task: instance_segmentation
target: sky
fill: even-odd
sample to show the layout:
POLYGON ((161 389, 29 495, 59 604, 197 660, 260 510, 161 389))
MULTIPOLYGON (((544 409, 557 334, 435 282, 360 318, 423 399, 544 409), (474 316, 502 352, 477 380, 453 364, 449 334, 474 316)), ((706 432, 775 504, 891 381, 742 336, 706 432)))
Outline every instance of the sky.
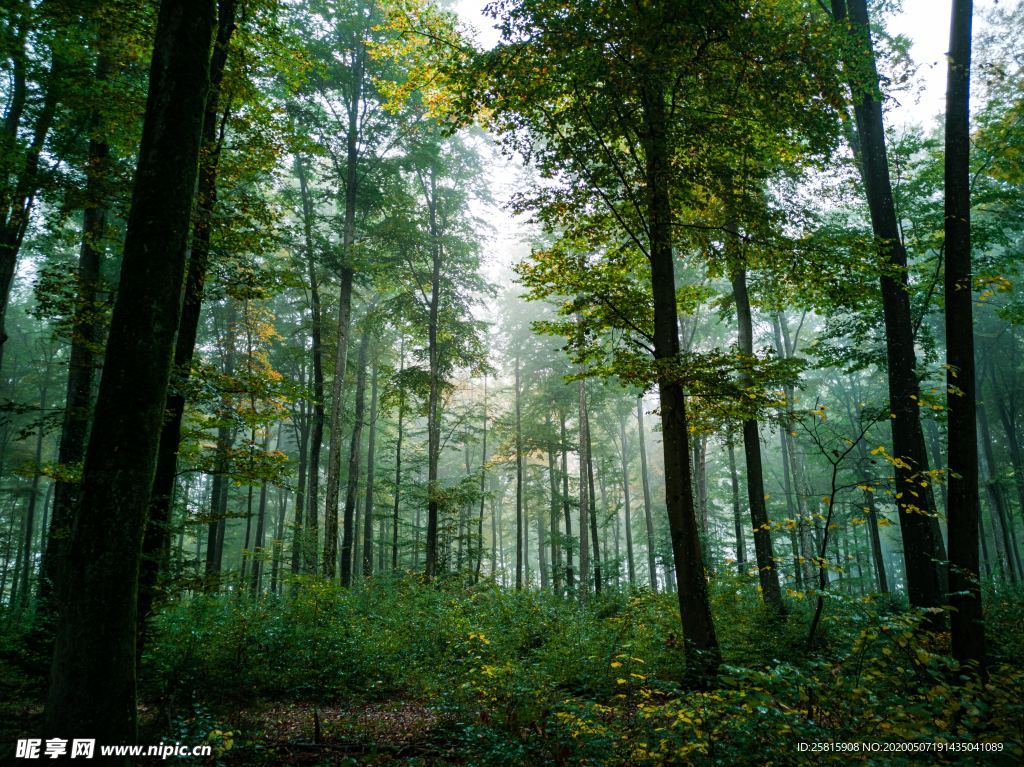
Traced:
MULTIPOLYGON (((899 96, 898 103, 889 105, 886 122, 891 125, 912 125, 931 126, 944 109, 944 101, 950 12, 952 0, 903 0, 901 11, 891 16, 886 23, 889 33, 905 35, 911 42, 910 54, 916 66, 916 86, 899 96)), ((501 283, 509 280, 509 267, 529 252, 525 241, 530 231, 524 221, 513 218, 502 206, 525 176, 515 162, 501 161, 496 157, 487 163, 494 205, 478 205, 475 214, 485 221, 491 230, 488 237, 486 274, 493 281, 501 283)), ((488 0, 454 0, 452 6, 464 23, 475 29, 478 43, 490 48, 498 42, 498 34, 492 27, 493 21, 482 12, 488 0)), ((1000 0, 975 0, 975 33, 983 27, 985 13, 994 7, 1000 0)))

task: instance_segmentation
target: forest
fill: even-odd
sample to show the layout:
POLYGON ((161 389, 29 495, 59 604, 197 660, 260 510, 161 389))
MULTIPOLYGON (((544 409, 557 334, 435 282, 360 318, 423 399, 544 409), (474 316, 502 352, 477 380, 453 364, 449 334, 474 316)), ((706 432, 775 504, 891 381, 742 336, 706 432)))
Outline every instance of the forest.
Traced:
POLYGON ((0 0, 0 761, 94 759, 103 764, 422 766, 907 765, 1024 764, 1024 2, 925 2, 945 54, 928 65, 913 54, 926 25, 901 33, 897 0, 0 0))

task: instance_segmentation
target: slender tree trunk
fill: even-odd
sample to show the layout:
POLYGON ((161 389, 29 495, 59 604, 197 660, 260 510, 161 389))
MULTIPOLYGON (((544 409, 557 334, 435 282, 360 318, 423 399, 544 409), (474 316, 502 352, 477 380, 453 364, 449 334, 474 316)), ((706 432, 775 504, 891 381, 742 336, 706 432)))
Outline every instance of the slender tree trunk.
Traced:
POLYGON ((987 410, 986 406, 979 402, 976 409, 986 475, 985 482, 1004 545, 1011 583, 1016 584, 1018 575, 1022 573, 1021 562, 1015 539, 1012 522, 1010 518, 1005 497, 999 484, 995 469, 996 465, 987 410))
MULTIPOLYGON (((362 430, 365 417, 365 402, 366 372, 371 333, 371 307, 365 318, 366 326, 363 331, 358 353, 354 416, 348 466, 347 487, 344 511, 340 568, 340 577, 342 586, 351 586, 353 572, 353 551, 355 544, 355 518, 360 467, 360 457, 362 430)), ((337 557, 325 547, 324 564, 326 569, 330 557, 337 557)))
POLYGON ((25 515, 25 526, 23 544, 23 566, 21 574, 20 607, 24 608, 28 606, 30 591, 30 581, 33 570, 32 542, 34 537, 36 509, 38 502, 38 495, 44 437, 44 428, 50 381, 51 354, 46 360, 40 392, 40 420, 37 428, 33 472, 25 515))
POLYGON ((579 600, 585 603, 589 597, 590 589, 588 523, 590 503, 589 499, 590 455, 585 445, 588 440, 589 425, 587 410, 585 379, 581 376, 578 381, 579 445, 579 556, 580 578, 578 593, 579 600))
POLYGON ((394 500, 392 515, 391 567, 394 572, 398 569, 399 534, 399 520, 402 474, 402 447, 404 435, 405 397, 404 385, 402 381, 405 360, 404 347, 404 331, 400 342, 399 395, 395 468, 395 477, 394 500))
POLYGON ((283 554, 286 507, 286 496, 284 488, 278 488, 277 512, 273 543, 270 592, 274 594, 280 593, 280 585, 282 581, 283 554))
MULTIPOLYGON (((85 170, 86 181, 81 240, 77 273, 77 291, 68 366, 65 405, 56 461, 63 466, 79 466, 84 457, 97 359, 96 347, 101 331, 101 316, 97 309, 104 241, 107 227, 108 201, 109 147, 101 130, 101 117, 97 108, 90 116, 91 133, 85 170)), ((50 526, 40 570, 36 624, 49 630, 56 612, 51 599, 70 535, 79 484, 58 478, 54 484, 54 500, 50 526)), ((97 41, 96 83, 102 85, 109 80, 112 64, 107 46, 107 34, 100 31, 97 41)))
MULTIPOLYGON (((314 213, 312 197, 308 188, 308 177, 304 158, 297 154, 295 166, 300 185, 303 213, 303 227, 307 274, 309 282, 311 324, 310 329, 313 394, 312 413, 312 425, 309 448, 308 491, 302 499, 305 504, 305 517, 298 495, 296 506, 296 545, 300 547, 302 569, 308 573, 316 573, 318 568, 319 533, 319 470, 325 420, 325 389, 324 385, 322 328, 323 318, 312 228, 314 213)), ((298 562, 296 557, 293 563, 293 572, 298 562)))
POLYGON ((832 0, 833 15, 838 23, 846 24, 849 9, 849 32, 858 46, 856 55, 851 51, 845 68, 855 97, 854 107, 861 158, 860 168, 875 237, 883 269, 880 280, 886 339, 888 385, 897 493, 909 601, 916 607, 939 607, 944 599, 944 555, 930 493, 920 493, 919 479, 928 469, 919 411, 919 395, 912 321, 906 275, 907 260, 893 200, 876 66, 870 36, 867 0, 832 0))
MULTIPOLYGON (((367 52, 364 43, 360 42, 354 54, 351 76, 352 89, 348 101, 344 198, 344 211, 338 309, 338 326, 331 396, 330 438, 328 448, 328 469, 325 505, 326 511, 323 574, 329 579, 333 579, 337 571, 337 548, 341 471, 343 444, 342 440, 343 392, 350 336, 352 295, 354 280, 353 247, 355 239, 355 221, 359 172, 360 108, 367 52)), ((348 580, 351 573, 342 577, 348 580)))
MULTIPOLYGON (((43 98, 32 125, 28 144, 25 148, 23 161, 13 182, 0 188, 0 367, 6 339, 5 320, 17 266, 19 252, 30 223, 31 214, 42 177, 40 163, 59 104, 63 96, 67 66, 65 48, 68 44, 64 33, 58 29, 49 48, 51 63, 43 87, 43 98)), ((31 15, 27 9, 15 34, 17 50, 12 52, 12 60, 10 98, 4 118, 3 132, 0 136, 0 149, 5 157, 14 147, 25 110, 27 87, 27 48, 32 45, 27 34, 31 15)))
MULTIPOLYGON (((752 522, 754 546, 762 597, 766 605, 776 612, 785 611, 774 552, 764 486, 760 437, 757 419, 749 417, 743 420, 742 427, 746 465, 747 492, 752 522)), ((753 385, 750 366, 753 362, 753 340, 752 317, 747 288, 746 270, 739 257, 732 270, 732 289, 736 307, 739 330, 738 349, 744 360, 740 374, 740 386, 746 390, 753 385)), ((733 238, 739 237, 736 222, 730 222, 725 226, 733 238)))
POLYGON ((632 533, 630 497, 630 486, 628 451, 626 432, 626 417, 623 413, 620 418, 620 439, 621 445, 624 517, 628 577, 630 586, 635 586, 636 578, 632 533))
POLYGON ((520 360, 517 352, 514 363, 515 389, 514 393, 515 421, 516 477, 516 575, 515 590, 521 590, 523 586, 523 537, 523 507, 524 479, 521 430, 521 391, 520 360))
POLYGON ((738 479, 733 442, 730 438, 727 442, 727 450, 729 463, 731 486, 731 497, 733 509, 734 527, 734 532, 736 543, 736 563, 739 574, 744 575, 746 567, 746 559, 743 524, 740 505, 738 479))
POLYGON ((485 372, 483 380, 483 410, 482 433, 482 446, 480 472, 480 482, 479 489, 480 495, 477 531, 478 550, 474 576, 474 583, 478 582, 480 578, 484 546, 483 537, 483 529, 485 505, 485 492, 487 472, 487 420, 488 416, 487 405, 487 377, 485 372))
MULTIPOLYGON (((589 424, 589 417, 586 390, 586 383, 584 379, 584 391, 581 406, 586 417, 581 425, 581 448, 586 454, 586 461, 589 507, 590 532, 591 536, 591 554, 594 564, 594 589, 596 594, 600 594, 603 586, 600 545, 598 534, 595 485, 595 475, 589 424)), ((581 531, 581 535, 585 535, 585 529, 581 531)), ((585 572, 581 569, 581 575, 585 572)))
MULTIPOLYGON (((150 83, 119 283, 80 491, 78 517, 74 525, 59 596, 61 602, 47 703, 45 734, 67 738, 67 733, 87 733, 103 744, 136 743, 136 630, 138 575, 145 518, 150 498, 180 310, 180 287, 183 283, 205 103, 209 84, 209 64, 215 17, 213 0, 165 0, 161 3, 150 70, 150 83)), ((126 759, 110 759, 111 763, 128 764, 126 759)))
POLYGON ((652 591, 657 592, 658 584, 655 554, 655 542, 651 495, 647 465, 646 434, 643 418, 643 395, 637 397, 637 415, 639 448, 641 463, 641 476, 643 489, 648 566, 648 572, 652 591))
POLYGON ((553 436, 553 426, 550 411, 546 415, 546 430, 549 436, 548 449, 548 469, 550 505, 550 529, 551 559, 554 594, 561 596, 562 592, 562 569, 559 527, 560 507, 558 480, 556 469, 555 447, 553 436))
POLYGON ((429 191, 426 195, 428 207, 432 269, 431 274, 431 291, 428 312, 428 345, 430 373, 428 400, 428 503, 426 567, 426 578, 431 578, 436 575, 439 515, 439 497, 440 491, 438 469, 440 454, 440 349, 438 343, 440 296, 440 278, 442 251, 437 213, 436 167, 431 166, 429 191))
POLYGON ((566 580, 567 588, 570 593, 575 590, 575 577, 573 563, 573 543, 572 524, 569 494, 568 457, 568 445, 566 435, 566 412, 559 410, 560 424, 561 457, 560 472, 562 486, 561 493, 562 507, 565 523, 566 580))
POLYGON ((378 396, 378 368, 375 361, 372 366, 371 379, 371 400, 367 456, 366 496, 363 532, 363 548, 362 565, 363 577, 369 577, 373 575, 373 558, 374 552, 373 541, 375 462, 376 428, 378 396))
MULTIPOLYGON (((293 575, 303 572, 305 531, 304 518, 305 494, 308 468, 309 416, 305 403, 300 403, 300 409, 298 414, 293 414, 293 422, 296 426, 295 430, 298 454, 297 478, 290 568, 293 575)), ((315 505, 310 498, 310 507, 312 514, 316 514, 315 505)), ((305 384, 305 376, 304 371, 299 384, 305 384)))

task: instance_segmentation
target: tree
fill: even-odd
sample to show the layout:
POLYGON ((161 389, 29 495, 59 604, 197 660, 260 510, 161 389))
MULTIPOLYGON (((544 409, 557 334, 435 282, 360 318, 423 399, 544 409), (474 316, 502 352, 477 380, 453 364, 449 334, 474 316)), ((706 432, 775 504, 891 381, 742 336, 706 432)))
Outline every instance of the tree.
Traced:
POLYGON ((882 110, 866 0, 831 0, 832 15, 837 23, 845 25, 850 39, 845 49, 845 70, 851 91, 856 122, 856 137, 860 160, 859 164, 881 266, 880 279, 885 329, 890 408, 892 419, 893 466, 895 470, 909 597, 912 604, 921 607, 937 607, 943 602, 941 541, 930 493, 917 493, 920 477, 928 471, 928 465, 919 413, 920 392, 917 377, 913 327, 906 278, 907 259, 893 202, 882 110))
POLYGON ((969 107, 973 0, 955 0, 952 9, 947 81, 945 169, 945 272, 944 278, 946 323, 948 409, 948 461, 949 591, 952 606, 951 623, 953 653, 960 662, 977 664, 983 671, 985 660, 985 640, 979 576, 978 517, 979 512, 977 430, 972 276, 969 107))
POLYGON ((46 711, 48 733, 65 738, 70 732, 89 732, 105 743, 134 743, 136 726, 135 679, 136 594, 142 538, 171 369, 171 354, 180 315, 179 288, 185 275, 185 259, 209 77, 209 58, 215 22, 214 5, 208 0, 166 0, 161 3, 150 70, 150 86, 126 236, 118 294, 113 313, 106 362, 96 402, 95 419, 86 454, 78 511, 60 590, 61 603, 46 711), (137 333, 140 323, 150 332, 137 333))

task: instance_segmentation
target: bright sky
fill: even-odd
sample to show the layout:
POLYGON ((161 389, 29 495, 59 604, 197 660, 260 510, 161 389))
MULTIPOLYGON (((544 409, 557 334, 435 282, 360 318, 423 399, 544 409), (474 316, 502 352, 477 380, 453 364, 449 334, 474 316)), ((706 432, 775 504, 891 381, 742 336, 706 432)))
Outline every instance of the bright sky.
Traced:
MULTIPOLYGON (((930 126, 943 111, 946 73, 945 54, 948 47, 949 21, 952 0, 903 0, 901 11, 888 20, 887 27, 891 33, 904 35, 912 41, 911 55, 916 65, 920 91, 901 94, 900 103, 886 113, 890 125, 915 124, 930 126)), ((490 243, 488 276, 496 281, 507 274, 507 268, 527 252, 524 240, 526 233, 523 225, 506 212, 495 208, 487 210, 482 208, 476 212, 494 229, 490 243)), ((493 21, 482 12, 488 0, 454 0, 452 5, 465 23, 476 30, 478 42, 489 47, 498 42, 498 33, 492 28, 493 21)), ((496 162, 488 169, 496 206, 500 207, 516 187, 520 173, 513 163, 496 162)), ((997 4, 999 0, 975 0, 975 32, 982 26, 984 14, 997 4)))

